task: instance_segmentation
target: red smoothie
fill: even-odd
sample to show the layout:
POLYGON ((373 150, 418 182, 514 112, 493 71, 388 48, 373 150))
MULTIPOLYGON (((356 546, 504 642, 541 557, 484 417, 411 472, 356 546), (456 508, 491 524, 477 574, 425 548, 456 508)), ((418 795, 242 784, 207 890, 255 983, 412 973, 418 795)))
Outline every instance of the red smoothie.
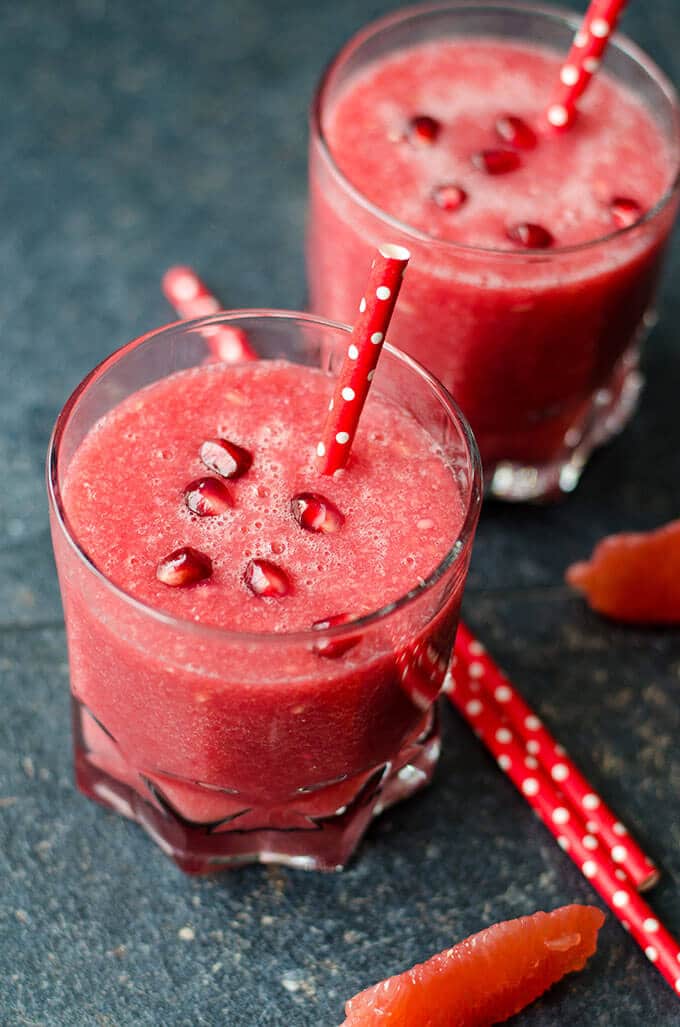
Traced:
POLYGON ((312 309, 351 322, 366 255, 388 223, 400 222, 396 237, 412 250, 411 266, 389 337, 431 369, 453 393, 473 426, 488 476, 505 463, 538 470, 532 481, 538 495, 542 470, 554 466, 555 476, 578 445, 597 441, 624 416, 626 357, 653 296, 662 250, 672 222, 672 204, 656 217, 591 246, 645 216, 672 186, 677 164, 676 148, 645 104, 620 82, 602 71, 593 79, 574 127, 564 134, 546 131, 544 113, 564 59, 556 52, 508 39, 451 37, 396 48, 360 65, 361 43, 348 47, 352 72, 344 71, 342 54, 325 79, 318 102, 311 149, 311 202, 308 263, 312 309))
POLYGON ((305 630, 325 615, 349 612, 358 618, 394 601, 435 569, 461 528, 465 513, 462 497, 440 452, 422 428, 393 405, 376 400, 367 405, 347 473, 319 478, 314 449, 334 382, 327 374, 281 361, 263 361, 232 367, 219 363, 173 375, 128 398, 95 426, 80 447, 70 467, 65 486, 65 502, 71 525, 85 551, 110 580, 140 601, 177 617, 233 631, 282 632, 305 630), (192 546, 212 559, 212 575, 196 588, 169 587, 156 577, 157 561, 181 546, 192 546), (252 558, 264 558, 278 564, 290 581, 290 593, 275 601, 256 597, 243 579, 246 567, 252 558), (330 531, 305 530, 291 510, 292 498, 310 491, 327 499, 341 512, 330 531), (246 472, 232 480, 215 471, 213 451, 201 458, 204 441, 224 438, 246 450, 253 460, 246 472), (190 510, 185 493, 190 482, 206 478, 223 483, 226 500, 223 512, 203 515, 190 510))
POLYGON ((132 393, 95 422, 72 455, 61 489, 69 532, 110 586, 93 580, 55 528, 54 535, 68 630, 79 784, 86 793, 139 820, 184 869, 195 872, 253 859, 281 859, 303 866, 333 867, 343 864, 375 811, 428 780, 438 750, 431 706, 443 682, 470 552, 450 556, 470 511, 456 462, 415 418, 375 390, 365 409, 346 472, 320 479, 313 454, 335 379, 319 370, 274 359, 232 367, 215 364, 180 371, 132 393), (371 614, 420 586, 422 594, 395 612, 353 629, 342 624, 371 614))

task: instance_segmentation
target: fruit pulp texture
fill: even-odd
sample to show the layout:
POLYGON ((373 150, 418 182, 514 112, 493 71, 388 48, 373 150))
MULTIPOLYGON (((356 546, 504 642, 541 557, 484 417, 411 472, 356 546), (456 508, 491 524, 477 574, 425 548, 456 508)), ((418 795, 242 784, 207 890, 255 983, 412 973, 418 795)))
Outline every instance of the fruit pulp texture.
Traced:
MULTIPOLYGON (((506 459, 537 465, 551 460, 564 446, 566 433, 583 419, 595 391, 607 384, 652 300, 663 246, 670 229, 672 211, 610 241, 561 253, 557 250, 601 239, 616 230, 614 199, 634 200, 642 213, 655 205, 673 182, 673 156, 658 123, 626 87, 600 72, 579 104, 580 114, 572 129, 563 133, 546 133, 542 114, 559 75, 560 57, 551 51, 517 43, 467 38, 424 43, 390 54, 357 73, 325 102, 321 125, 333 160, 351 184, 366 200, 429 238, 404 237, 414 254, 391 329, 391 339, 427 365, 453 393, 473 426, 487 470, 506 459), (499 118, 519 117, 538 136, 535 148, 513 150, 495 129, 499 118), (506 147, 519 158, 516 170, 490 175, 478 154, 506 147), (417 116, 430 116, 439 125, 435 138, 426 142, 410 126, 417 116), (547 232, 553 244, 531 256, 514 238, 546 239, 547 232), (446 203, 446 186, 462 191, 464 202, 446 203), (523 225, 537 225, 543 232, 516 231, 523 225)), ((351 320, 374 239, 391 230, 338 183, 313 140, 311 163, 311 210, 308 248, 312 308, 342 320, 351 320)))
POLYGON ((427 616, 420 602, 377 629, 360 631, 351 644, 323 654, 310 643, 284 638, 328 616, 365 614, 398 597, 429 576, 452 547, 464 519, 464 503, 455 474, 432 437, 412 417, 374 391, 364 411, 346 473, 336 478, 318 476, 313 457, 334 380, 320 372, 277 360, 233 367, 211 365, 175 374, 130 396, 94 426, 75 453, 64 484, 64 503, 70 527, 91 560, 111 581, 155 610, 198 625, 251 633, 234 639, 197 634, 151 618, 102 587, 92 591, 68 553, 56 546, 68 629, 73 695, 88 711, 80 728, 98 766, 119 780, 149 784, 185 821, 210 824, 266 806, 280 830, 297 822, 286 806, 295 795, 301 816, 330 814, 352 797, 343 786, 387 762, 420 731, 427 708, 441 686, 455 629, 466 556, 452 586, 427 616), (226 438, 251 452, 253 464, 240 478, 226 482, 234 503, 217 516, 198 516, 185 506, 185 487, 207 471, 198 454, 206 439, 226 438), (168 587, 156 578, 157 565, 170 551, 188 545, 211 558, 212 576, 189 587, 168 587), (334 533, 307 532, 292 513, 291 497, 305 491, 324 494, 346 518, 334 533), (281 599, 254 595, 243 577, 251 559, 271 560, 287 574, 291 591, 281 599), (421 666, 427 649, 425 680, 412 684, 421 666))

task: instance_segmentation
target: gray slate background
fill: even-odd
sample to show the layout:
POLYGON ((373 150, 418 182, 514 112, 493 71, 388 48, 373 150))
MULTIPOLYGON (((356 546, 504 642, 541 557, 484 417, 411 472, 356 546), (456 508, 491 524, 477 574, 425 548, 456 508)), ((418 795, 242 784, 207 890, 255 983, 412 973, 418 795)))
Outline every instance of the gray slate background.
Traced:
MULTIPOLYGON (((447 744, 436 783, 427 794, 379 819, 350 870, 334 877, 255 867, 210 880, 186 880, 135 826, 85 801, 71 785, 65 638, 49 543, 42 476, 45 446, 56 413, 73 386, 104 354, 147 328, 170 319, 157 282, 170 262, 194 263, 229 306, 302 306, 307 102, 326 58, 363 22, 393 6, 383 0, 141 0, 6 0, 0 6, 0 474, 0 1024, 69 1027, 201 1027, 334 1027, 346 996, 494 921, 572 901, 592 901, 595 895, 455 716, 446 714, 447 744)), ((483 515, 465 607, 468 619, 665 869, 652 902, 680 935, 680 632, 624 629, 601 622, 562 586, 563 569, 608 531, 651 527, 680 513, 678 398, 680 387, 678 249, 676 245, 662 303, 663 320, 649 345, 644 409, 624 435, 594 460, 577 493, 557 509, 487 507, 483 515)), ((611 916, 601 935, 601 950, 583 975, 564 984, 515 1020, 526 1027, 679 1024, 680 1004, 611 916)), ((635 1, 624 21, 629 32, 680 82, 680 15, 677 0, 635 1)))

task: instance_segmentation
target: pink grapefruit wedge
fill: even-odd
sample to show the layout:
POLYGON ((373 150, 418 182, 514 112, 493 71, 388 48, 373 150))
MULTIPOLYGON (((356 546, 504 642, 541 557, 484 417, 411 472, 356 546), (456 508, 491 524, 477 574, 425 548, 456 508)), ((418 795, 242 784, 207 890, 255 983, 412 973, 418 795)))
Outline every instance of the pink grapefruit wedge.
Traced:
POLYGON ((680 520, 676 520, 654 531, 646 533, 625 533, 604 538, 596 547, 590 561, 577 563, 568 568, 566 575, 567 583, 584 594, 589 605, 598 612, 614 619, 631 623, 680 623, 680 520))
POLYGON ((344 1027, 482 1027, 503 1022, 532 1002, 566 974, 583 968, 596 948, 598 932, 604 921, 603 912, 591 906, 569 905, 548 913, 542 912, 493 925, 401 974, 387 979, 359 993, 346 1003, 344 1027))

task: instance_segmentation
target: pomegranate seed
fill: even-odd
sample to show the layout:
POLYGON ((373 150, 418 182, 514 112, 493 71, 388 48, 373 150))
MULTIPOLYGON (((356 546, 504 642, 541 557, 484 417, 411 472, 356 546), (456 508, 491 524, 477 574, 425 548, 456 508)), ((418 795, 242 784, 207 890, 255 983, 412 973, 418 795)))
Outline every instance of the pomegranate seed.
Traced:
POLYGON ((625 228, 637 222, 641 217, 643 212, 641 207, 634 199, 626 197, 614 197, 611 202, 610 207, 612 219, 617 228, 625 228))
MULTIPOLYGON (((361 638, 360 634, 351 637, 332 639, 324 639, 314 644, 314 649, 317 654, 326 658, 337 658, 358 644, 361 638)), ((345 613, 329 616, 312 624, 312 630, 323 631, 330 627, 347 623, 353 619, 352 615, 345 613)))
POLYGON ((211 439, 203 443, 200 450, 200 457, 205 466, 210 470, 224 477, 233 479, 241 477, 250 469, 253 461, 253 456, 248 450, 226 439, 211 439))
POLYGON ((265 559, 253 559, 248 562, 244 575, 244 580, 249 589, 257 596, 282 598, 291 592, 291 582, 285 571, 277 565, 265 559))
POLYGON ((291 501, 291 511, 295 519, 301 527, 308 531, 318 533, 335 533, 344 525, 345 518, 335 504, 320 494, 308 492, 303 492, 294 496, 291 501))
POLYGON ((537 143, 537 136, 533 129, 521 118, 510 115, 505 115, 498 118, 495 126, 498 136, 507 144, 518 149, 527 150, 533 149, 537 143))
POLYGON ((211 576, 212 572, 212 562, 210 558, 192 547, 187 546, 176 549, 161 560, 158 564, 156 570, 156 576, 159 581, 171 587, 184 587, 192 585, 211 576))
POLYGON ((507 173, 515 170, 521 166, 521 160, 518 154, 513 150, 501 148, 485 150, 473 155, 472 162, 475 167, 491 175, 498 175, 507 173))
POLYGON ((426 115, 418 115, 413 117, 409 123, 408 136, 409 141, 418 145, 432 145, 439 136, 442 125, 435 119, 426 115))
POLYGON ((511 241, 528 249, 545 249, 550 247, 554 241, 550 232, 540 225, 531 223, 520 223, 511 226, 506 229, 507 236, 511 241))
POLYGON ((232 496, 224 483, 217 478, 205 477, 194 480, 186 488, 184 494, 185 503, 189 510, 201 516, 218 516, 222 514, 233 505, 232 496))
POLYGON ((441 209, 450 212, 457 210, 464 204, 467 198, 466 192, 460 187, 454 184, 443 184, 436 187, 433 191, 432 195, 435 202, 441 209))

